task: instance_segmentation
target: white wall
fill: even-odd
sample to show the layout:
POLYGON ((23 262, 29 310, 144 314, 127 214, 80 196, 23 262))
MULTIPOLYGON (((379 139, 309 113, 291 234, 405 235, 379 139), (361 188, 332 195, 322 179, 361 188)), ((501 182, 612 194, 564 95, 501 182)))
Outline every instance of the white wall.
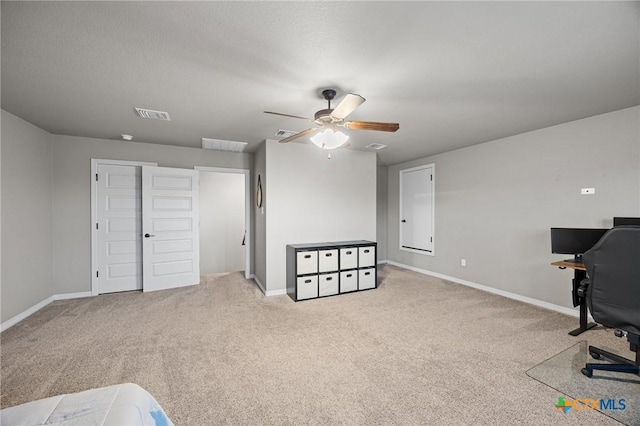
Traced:
POLYGON ((53 152, 50 134, 3 110, 1 117, 2 122, 1 131, 2 147, 1 170, 2 243, 1 272, 1 323, 8 320, 41 302, 54 294, 52 283, 52 232, 53 152))
POLYGON ((352 150, 334 150, 331 160, 327 159, 327 153, 310 144, 292 143, 284 144, 271 140, 266 140, 266 175, 263 179, 265 194, 266 230, 266 291, 284 291, 286 287, 286 245, 300 243, 316 243, 349 240, 376 240, 376 153, 352 150))
POLYGON ((640 216, 640 107, 634 107, 482 144, 389 167, 388 230, 388 256, 390 260, 565 307, 570 307, 571 273, 552 268, 549 263, 567 256, 550 254, 549 227, 611 227, 613 216, 640 216), (435 186, 435 257, 398 250, 398 180, 399 170, 428 163, 436 163, 435 186), (580 188, 596 187, 596 195, 580 196, 580 188), (460 258, 467 259, 467 268, 460 267, 460 258))
POLYGON ((252 182, 251 188, 252 194, 252 205, 250 211, 253 211, 254 227, 254 253, 253 257, 254 261, 254 274, 257 280, 261 283, 266 282, 266 273, 267 269, 266 260, 266 206, 268 202, 264 196, 268 183, 265 179, 266 175, 266 143, 263 143, 254 153, 254 158, 252 182), (259 176, 263 190, 263 203, 260 209, 256 203, 256 193, 259 176))
POLYGON ((242 244, 245 231, 245 175, 237 173, 210 172, 201 170, 200 175, 200 270, 201 274, 210 274, 245 270, 245 248, 242 244))
POLYGON ((157 162, 159 166, 187 168, 191 169, 195 166, 204 166, 249 169, 251 165, 251 155, 211 151, 199 149, 131 142, 56 135, 52 135, 54 168, 53 247, 53 272, 54 294, 91 291, 91 262, 90 183, 90 158, 157 162))

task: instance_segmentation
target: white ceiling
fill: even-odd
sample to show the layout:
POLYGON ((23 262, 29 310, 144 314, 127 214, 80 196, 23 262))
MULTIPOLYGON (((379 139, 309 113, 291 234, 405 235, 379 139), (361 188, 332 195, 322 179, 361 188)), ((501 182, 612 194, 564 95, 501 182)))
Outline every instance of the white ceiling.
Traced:
POLYGON ((390 145, 378 154, 385 165, 396 163, 640 104, 640 2, 151 2, 1 2, 1 58, 2 108, 52 133, 117 140, 122 133, 134 135, 134 141, 195 147, 201 147, 201 137, 249 142, 248 152, 279 129, 301 131, 309 126, 305 121, 263 114, 267 110, 312 117, 316 110, 327 108, 319 93, 322 88, 338 88, 339 96, 352 91, 368 99, 348 119, 400 122, 399 132, 350 131, 352 148, 358 149, 375 142, 390 145), (134 106, 169 112, 171 123, 137 118, 134 106))

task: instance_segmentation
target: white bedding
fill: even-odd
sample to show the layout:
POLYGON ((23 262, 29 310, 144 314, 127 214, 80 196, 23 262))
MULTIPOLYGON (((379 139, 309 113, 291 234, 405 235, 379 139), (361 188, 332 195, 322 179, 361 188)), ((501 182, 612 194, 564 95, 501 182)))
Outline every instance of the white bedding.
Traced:
POLYGON ((82 392, 51 397, 0 410, 0 424, 7 426, 61 425, 68 426, 74 425, 91 426, 132 426, 137 425, 174 426, 153 396, 136 384, 128 383, 89 390, 82 392))

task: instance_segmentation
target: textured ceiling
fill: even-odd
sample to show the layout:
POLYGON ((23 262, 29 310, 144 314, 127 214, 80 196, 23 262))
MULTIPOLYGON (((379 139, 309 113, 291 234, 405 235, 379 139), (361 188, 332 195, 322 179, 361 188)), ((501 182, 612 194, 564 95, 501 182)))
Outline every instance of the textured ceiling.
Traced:
POLYGON ((327 107, 319 94, 321 88, 338 88, 339 96, 352 91, 368 99, 349 119, 400 122, 399 132, 348 131, 353 150, 373 142, 390 145, 378 154, 385 165, 396 163, 640 104, 640 2, 101 2, 1 2, 1 58, 2 108, 52 133, 112 139, 123 133, 134 135, 134 141, 200 147, 202 137, 249 142, 249 152, 279 129, 299 131, 309 127, 305 121, 263 114, 267 110, 312 117, 315 111, 327 107), (167 111, 172 119, 171 123, 137 118, 134 106, 167 111))

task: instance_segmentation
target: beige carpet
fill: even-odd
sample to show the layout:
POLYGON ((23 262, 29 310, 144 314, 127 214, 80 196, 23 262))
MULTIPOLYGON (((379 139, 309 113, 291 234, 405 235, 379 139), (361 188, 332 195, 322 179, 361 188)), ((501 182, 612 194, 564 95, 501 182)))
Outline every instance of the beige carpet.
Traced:
POLYGON ((380 267, 379 289, 296 303, 286 296, 264 297, 252 281, 245 281, 240 273, 209 276, 199 286, 144 294, 134 292, 55 302, 1 334, 1 408, 41 398, 124 382, 138 383, 153 394, 176 425, 254 424, 492 424, 620 424, 599 412, 563 413, 554 407, 560 393, 528 377, 524 372, 582 340, 624 349, 624 342, 604 330, 593 330, 576 338, 566 334, 576 326, 577 319, 391 266, 380 267))

